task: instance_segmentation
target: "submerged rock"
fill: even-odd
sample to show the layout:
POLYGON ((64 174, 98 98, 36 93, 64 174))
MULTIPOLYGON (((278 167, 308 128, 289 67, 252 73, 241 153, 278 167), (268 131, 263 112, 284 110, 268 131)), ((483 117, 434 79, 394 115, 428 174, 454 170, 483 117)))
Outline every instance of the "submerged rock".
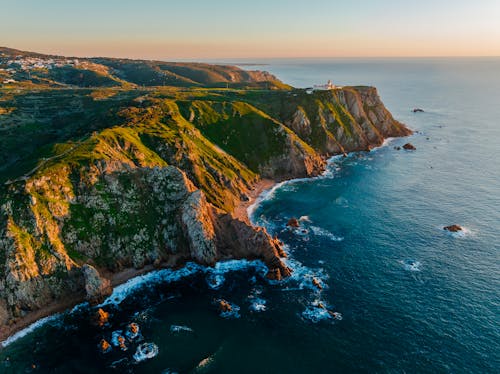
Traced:
POLYGON ((464 229, 460 226, 455 224, 454 225, 446 226, 443 228, 445 231, 454 232, 458 232, 463 230, 464 229))
POLYGON ((287 225, 289 227, 298 228, 300 225, 298 220, 294 217, 293 217, 288 220, 287 225))
POLYGON ((410 143, 405 143, 407 144, 403 145, 403 149, 408 150, 416 150, 416 147, 410 143))
POLYGON ((420 108, 415 108, 412 110, 414 113, 423 112, 424 112, 424 110, 420 108))

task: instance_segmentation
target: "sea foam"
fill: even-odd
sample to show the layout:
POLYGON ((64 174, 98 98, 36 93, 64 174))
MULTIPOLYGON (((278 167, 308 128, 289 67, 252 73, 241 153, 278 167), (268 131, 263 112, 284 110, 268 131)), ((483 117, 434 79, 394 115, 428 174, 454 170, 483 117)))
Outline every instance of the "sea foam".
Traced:
POLYGON ((16 341, 22 338, 31 333, 37 329, 51 322, 55 322, 62 314, 55 314, 41 319, 32 324, 25 328, 19 331, 2 342, 0 344, 1 347, 6 347, 16 341))

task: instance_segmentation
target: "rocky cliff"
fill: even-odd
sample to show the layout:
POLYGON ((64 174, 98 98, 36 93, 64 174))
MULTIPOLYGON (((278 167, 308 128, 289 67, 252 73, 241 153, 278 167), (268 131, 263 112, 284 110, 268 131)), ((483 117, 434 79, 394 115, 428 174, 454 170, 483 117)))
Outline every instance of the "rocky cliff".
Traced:
MULTIPOLYGON (((12 330, 11 326, 29 314, 69 298, 96 301, 111 291, 108 277, 123 270, 148 266, 182 266, 187 260, 210 266, 223 259, 238 258, 260 259, 268 265, 270 278, 279 279, 290 274, 281 259, 285 255, 278 240, 271 238, 265 229, 253 227, 233 217, 234 207, 243 201, 254 184, 262 177, 278 180, 318 175, 324 169, 327 156, 371 148, 381 144, 386 137, 408 135, 411 131, 392 118, 373 87, 347 87, 308 94, 304 90, 218 91, 169 91, 159 89, 135 94, 123 101, 109 98, 114 114, 112 127, 96 129, 88 119, 93 132, 58 143, 46 142, 44 153, 20 154, 15 158, 27 162, 34 159, 36 167, 30 171, 20 166, 17 172, 11 170, 0 196, 0 327, 4 336, 12 330)), ((0 122, 12 123, 12 116, 22 116, 23 105, 0 118, 0 122)), ((41 102, 52 93, 48 90, 39 95, 41 102)))

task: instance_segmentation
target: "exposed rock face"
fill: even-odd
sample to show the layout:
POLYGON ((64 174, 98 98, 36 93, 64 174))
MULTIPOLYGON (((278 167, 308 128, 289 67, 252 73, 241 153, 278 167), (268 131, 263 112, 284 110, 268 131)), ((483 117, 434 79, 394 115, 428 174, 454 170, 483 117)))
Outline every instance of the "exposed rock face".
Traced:
POLYGON ((191 255, 197 262, 209 265, 214 264, 217 258, 215 231, 213 224, 214 217, 211 211, 211 207, 207 204, 206 200, 202 192, 198 190, 194 192, 187 198, 182 207, 182 218, 183 228, 188 240, 191 255))
MULTIPOLYGON (((148 264, 175 266, 192 260, 207 266, 226 259, 260 259, 269 267, 268 279, 279 280, 290 275, 290 270, 281 259, 286 255, 279 240, 270 236, 266 230, 235 219, 230 214, 235 204, 247 195, 249 187, 262 175, 276 180, 317 175, 323 171, 328 156, 356 150, 365 150, 382 143, 385 137, 407 135, 411 132, 393 118, 381 102, 375 89, 367 87, 348 87, 341 90, 291 95, 286 92, 273 93, 273 100, 256 102, 181 100, 146 99, 122 112, 124 125, 102 130, 37 168, 36 172, 8 185, 0 197, 0 326, 4 326, 32 312, 69 298, 77 298, 98 302, 111 291, 109 281, 98 273, 115 273, 128 268, 142 268, 148 264)), ((299 222, 291 220, 290 226, 298 228, 299 222)))
POLYGON ((282 243, 277 239, 272 239, 264 227, 253 227, 242 221, 233 219, 229 214, 224 214, 219 217, 217 227, 218 246, 221 259, 230 258, 242 258, 259 259, 263 260, 270 270, 270 273, 276 272, 281 276, 287 277, 290 273, 290 270, 281 260, 285 255, 281 247, 282 243))
POLYGON ((95 304, 103 301, 105 297, 111 294, 112 288, 109 280, 104 278, 100 276, 99 272, 92 266, 88 264, 84 264, 81 269, 83 274, 85 284, 86 298, 90 303, 95 304))

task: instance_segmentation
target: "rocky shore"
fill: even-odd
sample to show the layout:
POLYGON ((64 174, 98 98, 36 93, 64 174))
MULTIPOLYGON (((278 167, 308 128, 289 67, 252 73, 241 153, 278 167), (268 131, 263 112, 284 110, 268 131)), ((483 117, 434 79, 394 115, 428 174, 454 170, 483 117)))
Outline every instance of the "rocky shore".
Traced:
MULTIPOLYGON (((119 102, 115 124, 81 139, 78 143, 59 144, 54 148, 55 156, 44 158, 32 175, 18 176, 5 186, 0 195, 0 341, 42 317, 68 308, 86 300, 95 304, 108 295, 114 286, 140 274, 163 267, 178 268, 191 261, 207 267, 228 259, 259 259, 268 266, 268 278, 278 280, 291 274, 282 259, 286 255, 277 239, 270 236, 264 228, 252 226, 247 214, 248 208, 262 191, 272 187, 274 181, 317 176, 323 172, 328 156, 379 147, 387 137, 407 136, 412 132, 392 117, 373 87, 345 87, 341 89, 320 91, 310 95, 303 90, 263 90, 259 93, 207 91, 206 97, 187 91, 170 96, 164 92, 149 92, 138 100, 119 102)), ((24 110, 21 106, 12 116, 24 110)))

